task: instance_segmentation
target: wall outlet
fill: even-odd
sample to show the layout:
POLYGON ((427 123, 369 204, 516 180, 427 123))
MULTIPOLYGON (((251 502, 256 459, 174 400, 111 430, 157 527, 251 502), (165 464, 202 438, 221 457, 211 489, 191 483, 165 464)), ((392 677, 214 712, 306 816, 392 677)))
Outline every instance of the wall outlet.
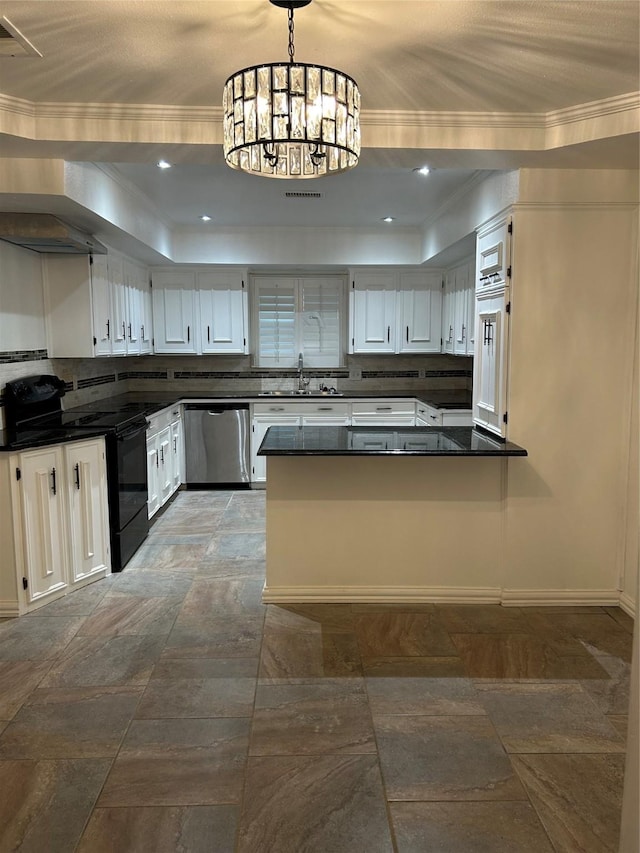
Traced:
POLYGON ((362 369, 359 367, 349 367, 349 380, 362 380, 362 369))

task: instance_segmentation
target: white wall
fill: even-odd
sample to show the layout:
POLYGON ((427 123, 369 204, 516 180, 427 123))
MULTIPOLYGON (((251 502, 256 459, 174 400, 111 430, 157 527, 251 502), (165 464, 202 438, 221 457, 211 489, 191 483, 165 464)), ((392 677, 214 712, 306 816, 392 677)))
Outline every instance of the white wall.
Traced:
POLYGON ((41 256, 37 253, 0 241, 0 353, 21 350, 46 349, 41 256))
POLYGON ((637 455, 632 450, 632 413, 637 296, 637 214, 631 203, 638 180, 628 173, 576 172, 521 173, 519 203, 515 206, 509 390, 509 438, 526 447, 530 455, 522 464, 510 465, 507 504, 507 566, 518 567, 513 595, 526 597, 527 591, 614 590, 624 585, 624 575, 635 558, 629 524, 636 528, 637 518, 629 513, 637 503, 629 498, 637 488, 637 455))
POLYGON ((496 172, 480 183, 472 187, 468 193, 439 211, 436 219, 424 227, 422 235, 420 263, 427 261, 474 231, 477 227, 518 200, 520 172, 496 172))
POLYGON ((301 227, 297 228, 253 227, 249 228, 223 228, 201 232, 173 232, 173 260, 178 263, 205 263, 259 265, 264 264, 281 265, 336 265, 345 266, 361 264, 420 264, 420 235, 417 229, 397 229, 382 235, 379 229, 370 231, 363 229, 301 227))

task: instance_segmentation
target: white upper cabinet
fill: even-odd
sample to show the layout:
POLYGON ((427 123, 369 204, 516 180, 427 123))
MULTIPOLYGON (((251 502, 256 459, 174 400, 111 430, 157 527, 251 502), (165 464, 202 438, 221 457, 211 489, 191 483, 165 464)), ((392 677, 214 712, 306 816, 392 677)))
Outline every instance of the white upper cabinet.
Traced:
POLYGON ((155 353, 182 353, 197 354, 196 335, 196 297, 195 272, 182 270, 162 271, 153 272, 153 295, 154 349, 155 353))
POLYGON ((94 348, 96 356, 108 356, 112 354, 111 343, 112 325, 113 325, 111 305, 111 288, 108 275, 107 255, 98 255, 93 257, 93 263, 90 268, 90 285, 92 296, 93 334, 96 340, 94 348))
POLYGON ((393 273, 375 273, 362 271, 355 274, 352 281, 351 300, 351 317, 352 323, 351 350, 354 353, 396 353, 396 300, 395 277, 393 273))
POLYGON ((400 353, 418 352, 416 353, 440 353, 442 292, 440 273, 409 272, 400 272, 398 295, 399 302, 398 310, 400 325, 397 350, 400 353))
POLYGON ((478 230, 476 257, 476 290, 481 291, 503 288, 508 285, 511 272, 510 262, 510 245, 511 221, 510 217, 502 216, 490 221, 478 230))
POLYGON ((358 270, 352 273, 352 284, 350 292, 350 353, 417 353, 440 352, 441 304, 441 273, 418 270, 405 270, 391 269, 382 271, 358 270))
POLYGON ((233 270, 224 272, 197 272, 197 283, 199 298, 201 352, 205 354, 214 353, 247 354, 247 303, 245 281, 240 272, 233 270))
POLYGON ((158 353, 215 354, 244 354, 248 352, 247 318, 248 314, 245 270, 235 269, 209 271, 193 269, 176 269, 153 270, 153 295, 154 351, 158 353))
POLYGON ((453 355, 474 356, 474 323, 475 303, 474 272, 475 260, 471 259, 445 272, 445 284, 443 298, 442 327, 442 352, 453 355))
POLYGON ((134 262, 124 261, 124 281, 126 293, 127 320, 126 331, 126 346, 127 354, 134 355, 148 354, 152 352, 152 320, 151 291, 148 272, 146 268, 134 262))
POLYGON ((48 352, 50 357, 98 357, 149 352, 152 333, 149 306, 148 272, 145 267, 135 264, 117 253, 110 251, 108 255, 82 256, 60 255, 44 255, 43 272, 48 352), (143 348, 140 343, 142 310, 145 297, 147 301, 146 316, 146 333, 149 347, 143 348), (132 285, 126 275, 129 268, 136 270, 135 285, 136 293, 140 291, 140 299, 131 300, 132 285))
POLYGON ((112 313, 111 334, 111 355, 127 355, 127 325, 128 321, 127 310, 127 291, 124 280, 124 262, 122 257, 117 255, 109 255, 108 260, 108 276, 110 285, 112 313))

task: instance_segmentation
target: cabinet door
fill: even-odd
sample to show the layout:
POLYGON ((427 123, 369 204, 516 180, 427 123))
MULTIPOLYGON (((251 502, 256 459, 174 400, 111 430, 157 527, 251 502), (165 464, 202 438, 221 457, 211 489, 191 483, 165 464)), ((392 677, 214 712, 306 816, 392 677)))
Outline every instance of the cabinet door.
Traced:
POLYGON ((139 280, 140 300, 140 354, 150 354, 153 350, 153 327, 152 304, 152 295, 147 272, 148 271, 144 270, 139 280))
POLYGON ((247 346, 245 322, 246 310, 246 292, 242 275, 236 271, 230 272, 214 272, 198 273, 198 288, 199 292, 201 348, 203 353, 234 353, 243 354, 247 352, 247 346))
POLYGON ((139 355, 141 351, 141 337, 140 339, 142 304, 142 294, 136 284, 135 280, 128 282, 126 287, 127 309, 127 354, 132 355, 139 355))
POLYGON ((396 297, 395 284, 393 275, 372 273, 357 273, 352 284, 352 349, 354 353, 395 353, 396 305, 396 297))
POLYGON ((153 301, 154 349, 155 353, 197 353, 197 343, 195 339, 195 273, 177 271, 156 273, 153 278, 153 301))
POLYGON ((94 337, 96 342, 94 346, 94 352, 96 356, 104 356, 111 355, 111 337, 113 326, 111 303, 111 294, 106 255, 93 256, 93 262, 91 266, 91 283, 93 323, 94 337))
POLYGON ((71 584, 95 575, 110 571, 108 509, 104 441, 99 439, 66 445, 64 449, 69 497, 69 524, 71 555, 71 584))
POLYGON ((266 482, 266 457, 256 455, 268 428, 275 425, 294 426, 300 426, 300 417, 296 415, 264 415, 260 416, 254 416, 252 424, 251 449, 252 473, 251 482, 266 482))
POLYGON ((490 296, 483 294, 477 298, 476 327, 477 345, 474 363, 473 404, 473 423, 504 437, 506 433, 506 367, 508 327, 505 307, 507 298, 504 294, 490 296))
POLYGON ((455 295, 455 284, 456 280, 454 271, 448 271, 445 276, 445 282, 443 291, 442 314, 441 337, 442 341, 441 352, 448 354, 453 354, 454 350, 454 317, 455 295))
POLYGON ((168 426, 158 434, 159 468, 159 486, 160 502, 162 506, 166 502, 173 492, 173 452, 171 434, 171 426, 168 426))
POLYGON ((181 419, 171 423, 171 443, 170 447, 171 457, 172 491, 176 491, 183 481, 184 455, 184 444, 182 424, 181 419))
POLYGON ((151 518, 157 511, 160 507, 160 474, 159 470, 160 458, 158 444, 158 435, 152 435, 147 437, 147 468, 148 490, 148 517, 151 518))
POLYGON ((442 293, 442 281, 440 273, 402 272, 399 279, 400 325, 397 351, 401 353, 409 352, 422 353, 440 352, 442 293))
POLYGON ((67 552, 65 530, 64 485, 64 465, 62 451, 58 448, 47 448, 26 453, 20 455, 22 516, 24 557, 24 569, 27 580, 27 596, 29 603, 58 592, 64 592, 67 586, 65 557, 67 552))
POLYGON ((469 327, 469 313, 468 309, 470 294, 473 290, 473 283, 471 275, 472 270, 467 263, 455 269, 455 283, 453 299, 453 354, 458 355, 467 355, 468 349, 469 327))
POLYGON ((110 285, 112 309, 111 353, 123 355, 127 353, 127 290, 124 279, 124 271, 123 260, 120 256, 110 255, 108 259, 108 269, 110 285))
POLYGON ((504 216, 490 221, 478 229, 478 235, 476 247, 476 291, 484 291, 490 289, 503 288, 508 284, 510 257, 510 240, 509 229, 510 219, 504 216))

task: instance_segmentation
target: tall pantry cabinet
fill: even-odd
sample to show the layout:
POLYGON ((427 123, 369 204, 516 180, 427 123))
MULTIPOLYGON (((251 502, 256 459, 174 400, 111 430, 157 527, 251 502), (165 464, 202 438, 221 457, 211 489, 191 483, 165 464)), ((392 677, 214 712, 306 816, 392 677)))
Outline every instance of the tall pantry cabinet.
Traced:
POLYGON ((475 346, 473 396, 473 421, 475 425, 502 437, 506 437, 508 419, 507 402, 507 369, 512 270, 512 217, 504 214, 489 221, 478 229, 476 254, 475 325, 475 346))

